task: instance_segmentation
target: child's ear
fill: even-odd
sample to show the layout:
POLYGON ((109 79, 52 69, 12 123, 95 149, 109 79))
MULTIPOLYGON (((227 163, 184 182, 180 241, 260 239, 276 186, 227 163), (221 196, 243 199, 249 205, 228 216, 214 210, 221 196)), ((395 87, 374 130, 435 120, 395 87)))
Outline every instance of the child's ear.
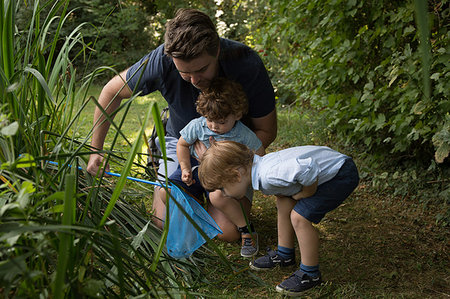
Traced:
POLYGON ((235 120, 237 121, 241 119, 243 116, 243 114, 242 113, 239 113, 234 115, 235 116, 235 120))
POLYGON ((242 174, 240 170, 240 168, 235 168, 234 170, 233 168, 234 175, 235 173, 236 181, 237 182, 239 182, 240 183, 242 179, 242 174))

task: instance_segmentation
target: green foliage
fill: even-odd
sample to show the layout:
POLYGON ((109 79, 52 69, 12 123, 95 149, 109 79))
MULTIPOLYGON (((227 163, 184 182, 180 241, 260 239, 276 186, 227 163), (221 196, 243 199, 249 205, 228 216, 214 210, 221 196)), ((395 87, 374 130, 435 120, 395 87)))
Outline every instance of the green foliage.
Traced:
MULTIPOLYGON (((86 156, 91 153, 88 144, 92 130, 77 140, 70 133, 75 131, 82 111, 89 101, 99 102, 85 95, 96 74, 109 69, 102 68, 87 76, 75 89, 76 73, 72 58, 83 52, 85 47, 81 32, 86 24, 77 25, 73 31, 63 35, 65 26, 70 18, 67 1, 49 1, 41 4, 36 0, 24 30, 15 31, 20 1, 3 1, 0 5, 0 39, 2 47, 0 60, 0 207, 0 291, 5 297, 36 298, 43 297, 66 298, 147 296, 153 298, 168 298, 191 294, 193 289, 207 281, 202 269, 209 256, 194 256, 189 260, 174 260, 163 250, 155 254, 162 232, 150 222, 150 214, 145 208, 142 200, 153 193, 148 188, 136 189, 133 194, 124 189, 124 179, 130 172, 132 162, 141 141, 147 117, 134 144, 121 131, 122 118, 116 117, 113 127, 117 130, 110 148, 102 153, 124 165, 121 179, 116 185, 102 177, 94 178, 79 168, 85 168, 86 156), (113 150, 118 135, 123 135, 131 149, 127 163, 119 159, 113 150), (82 98, 83 104, 74 103, 82 98), (53 165, 50 161, 57 161, 58 166, 53 165)), ((132 97, 118 109, 125 111, 136 97, 132 97)))
POLYGON ((282 1, 270 1, 270 13, 259 26, 260 35, 255 36, 256 42, 264 48, 280 101, 286 103, 296 101, 300 104, 308 104, 322 112, 322 117, 326 118, 330 127, 349 143, 363 144, 367 150, 405 154, 420 154, 425 161, 429 161, 436 150, 440 163, 448 154, 448 141, 442 132, 449 126, 447 114, 450 109, 449 93, 450 89, 450 53, 448 27, 448 1, 429 1, 431 54, 421 53, 413 3, 406 1, 348 1, 328 0, 306 1, 282 1), (431 60, 431 95, 427 97, 423 84, 423 61, 431 60))
MULTIPOLYGON (((74 68, 77 69, 78 79, 92 72, 99 67, 108 66, 120 71, 130 66, 151 50, 163 43, 164 27, 167 20, 173 17, 177 9, 183 7, 192 7, 201 9, 214 16, 216 6, 213 0, 197 1, 186 1, 182 0, 172 1, 154 0, 150 1, 112 0, 69 0, 67 8, 68 13, 65 27, 57 28, 53 23, 45 29, 50 36, 54 35, 67 36, 81 24, 85 24, 80 30, 80 43, 76 44, 75 48, 70 57, 74 68)), ((28 20, 33 16, 34 5, 45 14, 52 9, 52 1, 42 2, 35 0, 33 1, 25 1, 24 5, 18 7, 17 16, 17 26, 19 31, 28 32, 28 20)), ((104 81, 109 79, 111 74, 104 75, 101 73, 96 75, 96 80, 104 81)), ((57 48, 61 47, 62 41, 58 39, 57 48)), ((44 24, 39 24, 40 30, 44 30, 44 24)), ((48 53, 48 49, 43 49, 44 56, 48 53)))
POLYGON ((81 70, 85 64, 87 59, 89 59, 89 71, 93 71, 93 68, 106 65, 121 70, 129 66, 131 62, 137 61, 145 53, 150 49, 156 47, 161 41, 162 36, 161 33, 163 28, 154 20, 156 12, 156 1, 122 1, 112 0, 106 1, 96 0, 92 1, 80 0, 70 0, 70 6, 73 10, 67 30, 71 29, 82 23, 88 23, 83 32, 83 41, 89 45, 90 49, 85 57, 80 57, 74 62, 81 70), (149 26, 152 30, 146 30, 149 26))

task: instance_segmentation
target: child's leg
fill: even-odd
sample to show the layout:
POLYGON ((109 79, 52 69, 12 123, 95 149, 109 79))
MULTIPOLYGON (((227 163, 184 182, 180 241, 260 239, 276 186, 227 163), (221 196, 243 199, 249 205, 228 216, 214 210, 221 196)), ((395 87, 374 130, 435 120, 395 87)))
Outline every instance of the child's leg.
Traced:
POLYGON ((266 270, 271 269, 277 266, 284 267, 295 265, 295 259, 294 240, 295 232, 292 226, 291 220, 290 218, 291 212, 296 203, 296 201, 289 197, 281 196, 277 196, 277 220, 278 242, 278 246, 276 251, 270 249, 267 254, 250 263, 250 267, 254 270, 266 270))
POLYGON ((312 223, 319 223, 326 214, 336 208, 351 194, 358 184, 359 180, 358 173, 355 164, 351 159, 347 159, 335 177, 329 181, 319 185, 316 192, 313 196, 306 198, 297 201, 291 213, 291 219, 293 227, 296 233, 299 244, 301 256, 301 260, 300 269, 292 274, 289 278, 285 280, 276 287, 276 291, 291 295, 298 295, 302 292, 320 284, 322 281, 319 269, 319 238, 317 230, 313 227, 312 223))
POLYGON ((278 241, 278 245, 288 248, 294 248, 294 239, 295 233, 291 221, 290 216, 291 218, 291 212, 296 203, 296 201, 289 197, 277 196, 277 221, 278 241))
POLYGON ((247 226, 246 218, 249 219, 251 206, 251 202, 245 197, 239 201, 233 198, 225 197, 219 189, 209 194, 210 201, 213 209, 208 211, 221 228, 224 234, 218 236, 221 240, 232 241, 239 239, 240 236, 242 240, 242 245, 240 254, 244 257, 251 257, 257 254, 259 249, 258 244, 258 237, 252 225, 247 226))
POLYGON ((291 213, 291 217, 292 225, 295 231, 299 245, 301 258, 301 263, 306 266, 318 266, 319 262, 319 236, 317 231, 310 221, 293 210, 291 213))

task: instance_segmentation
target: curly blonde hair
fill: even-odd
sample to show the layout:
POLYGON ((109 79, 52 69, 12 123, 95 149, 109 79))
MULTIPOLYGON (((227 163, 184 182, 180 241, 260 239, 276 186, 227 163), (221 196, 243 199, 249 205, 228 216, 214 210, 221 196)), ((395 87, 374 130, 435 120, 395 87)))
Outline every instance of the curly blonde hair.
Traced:
POLYGON ((219 77, 212 80, 209 87, 199 95, 196 103, 197 107, 197 112, 210 120, 222 120, 232 114, 240 118, 248 112, 248 101, 245 93, 241 85, 238 83, 223 77, 219 77))
POLYGON ((237 181, 238 174, 240 166, 246 169, 253 164, 254 152, 245 145, 234 141, 225 140, 213 142, 203 155, 198 170, 199 179, 202 185, 206 190, 211 191, 223 188, 224 183, 233 183, 237 181))

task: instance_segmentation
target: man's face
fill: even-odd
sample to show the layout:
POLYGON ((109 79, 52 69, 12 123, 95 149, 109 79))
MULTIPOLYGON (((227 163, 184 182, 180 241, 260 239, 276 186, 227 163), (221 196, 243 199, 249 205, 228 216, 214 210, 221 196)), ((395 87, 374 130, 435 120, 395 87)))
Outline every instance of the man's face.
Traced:
POLYGON ((194 59, 188 61, 177 58, 173 58, 173 61, 182 78, 186 81, 191 83, 195 87, 201 90, 206 89, 209 85, 211 80, 218 75, 218 55, 215 57, 210 55, 205 52, 205 53, 198 57, 194 59))

